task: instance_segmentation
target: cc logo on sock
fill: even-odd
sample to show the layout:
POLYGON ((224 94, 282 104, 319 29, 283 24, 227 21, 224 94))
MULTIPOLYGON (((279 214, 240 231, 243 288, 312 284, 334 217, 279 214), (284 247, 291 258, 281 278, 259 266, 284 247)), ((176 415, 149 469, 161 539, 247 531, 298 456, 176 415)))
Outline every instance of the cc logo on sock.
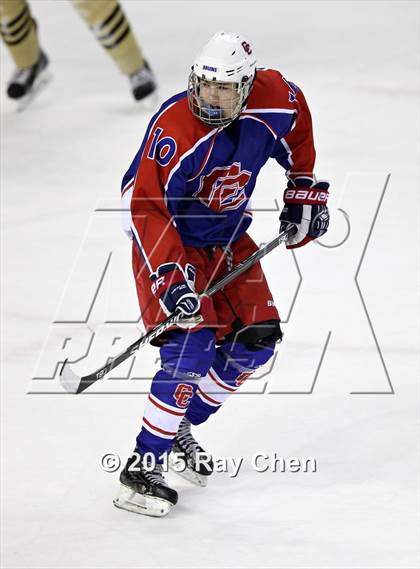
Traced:
POLYGON ((191 385, 187 384, 180 383, 177 387, 175 391, 174 396, 177 406, 183 408, 187 407, 194 393, 191 385))

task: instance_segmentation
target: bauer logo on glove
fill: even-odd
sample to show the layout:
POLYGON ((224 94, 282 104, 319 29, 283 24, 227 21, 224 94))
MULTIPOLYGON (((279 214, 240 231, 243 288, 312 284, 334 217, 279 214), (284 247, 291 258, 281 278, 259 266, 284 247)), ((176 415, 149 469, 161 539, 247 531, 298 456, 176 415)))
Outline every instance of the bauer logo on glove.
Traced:
POLYGON ((287 240, 287 248, 290 249, 301 247, 326 233, 329 223, 329 214, 327 206, 329 182, 325 181, 317 181, 310 177, 302 176, 288 181, 288 187, 284 193, 284 202, 285 204, 280 216, 280 231, 284 230, 288 224, 293 223, 296 227, 296 232, 287 240))

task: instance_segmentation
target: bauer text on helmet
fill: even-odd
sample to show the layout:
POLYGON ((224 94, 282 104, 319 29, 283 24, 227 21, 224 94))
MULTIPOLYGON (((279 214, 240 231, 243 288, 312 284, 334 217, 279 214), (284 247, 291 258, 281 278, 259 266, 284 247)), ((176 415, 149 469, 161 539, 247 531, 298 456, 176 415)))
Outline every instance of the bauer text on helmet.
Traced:
POLYGON ((249 40, 240 34, 228 32, 219 32, 212 37, 195 59, 189 78, 188 93, 188 101, 192 113, 205 123, 212 126, 227 126, 238 116, 244 107, 252 86, 256 70, 256 60, 253 46, 249 40))

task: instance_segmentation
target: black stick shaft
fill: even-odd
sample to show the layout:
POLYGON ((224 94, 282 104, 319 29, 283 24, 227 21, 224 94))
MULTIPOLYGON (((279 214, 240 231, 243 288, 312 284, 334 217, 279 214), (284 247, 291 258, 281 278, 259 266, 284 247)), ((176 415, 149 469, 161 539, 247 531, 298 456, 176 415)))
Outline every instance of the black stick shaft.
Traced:
MULTIPOLYGON (((183 318, 182 313, 175 313, 129 346, 128 348, 113 358, 106 364, 91 374, 81 377, 76 393, 81 393, 91 385, 101 379, 113 369, 126 360, 140 348, 149 343, 183 318)), ((281 242, 285 241, 294 226, 288 226, 286 230, 282 231, 279 235, 237 265, 229 272, 217 281, 202 293, 208 296, 212 296, 241 274, 252 266, 274 249, 279 246, 281 242)), ((66 359, 60 373, 62 374, 65 367, 68 364, 66 359)))

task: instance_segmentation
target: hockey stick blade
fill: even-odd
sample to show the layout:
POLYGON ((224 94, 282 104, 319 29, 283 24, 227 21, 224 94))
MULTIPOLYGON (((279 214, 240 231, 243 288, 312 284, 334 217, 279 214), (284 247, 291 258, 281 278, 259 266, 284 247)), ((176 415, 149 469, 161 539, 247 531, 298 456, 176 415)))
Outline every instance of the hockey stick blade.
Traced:
POLYGON ((113 358, 109 358, 108 363, 94 372, 85 376, 79 376, 74 372, 66 359, 60 371, 60 382, 62 386, 68 393, 75 394, 80 394, 96 381, 100 380, 114 368, 127 359, 142 346, 148 343, 179 321, 183 319, 182 313, 175 313, 170 316, 163 322, 132 344, 125 350, 113 358))
MULTIPOLYGON (((127 359, 140 348, 149 343, 179 321, 183 319, 182 313, 177 312, 168 317, 168 318, 128 347, 128 348, 113 358, 109 358, 108 363, 94 372, 85 376, 80 376, 75 373, 70 366, 67 359, 65 360, 60 372, 60 381, 62 386, 68 393, 77 394, 81 393, 95 382, 100 380, 114 368, 127 359)), ((260 248, 233 268, 233 269, 201 293, 204 295, 211 296, 223 288, 240 274, 248 269, 270 252, 280 245, 281 242, 286 241, 289 235, 295 231, 295 225, 289 224, 285 231, 280 232, 278 236, 260 248)))
POLYGON ((59 379, 60 377, 60 382, 62 386, 68 393, 75 394, 77 393, 82 378, 76 374, 74 372, 68 363, 68 358, 63 363, 60 372, 59 379))
POLYGON ((67 358, 64 362, 60 372, 60 382, 65 391, 71 394, 78 394, 82 392, 98 380, 102 378, 102 376, 109 372, 111 368, 110 364, 101 368, 95 372, 86 376, 80 376, 75 373, 69 364, 67 358))

